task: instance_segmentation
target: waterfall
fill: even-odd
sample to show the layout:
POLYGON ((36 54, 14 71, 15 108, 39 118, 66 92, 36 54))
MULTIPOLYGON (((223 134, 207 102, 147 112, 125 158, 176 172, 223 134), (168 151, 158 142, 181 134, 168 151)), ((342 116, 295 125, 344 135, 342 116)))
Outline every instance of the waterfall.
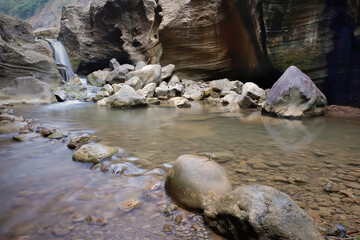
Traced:
POLYGON ((57 64, 57 67, 59 72, 62 76, 65 81, 67 81, 73 77, 74 76, 68 55, 63 45, 60 40, 54 39, 47 39, 48 43, 49 42, 54 54, 54 58, 57 64))

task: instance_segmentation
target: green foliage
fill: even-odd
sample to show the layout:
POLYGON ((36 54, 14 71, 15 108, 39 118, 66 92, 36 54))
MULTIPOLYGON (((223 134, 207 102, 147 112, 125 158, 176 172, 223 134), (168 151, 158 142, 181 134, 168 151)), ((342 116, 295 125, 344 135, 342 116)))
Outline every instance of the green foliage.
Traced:
POLYGON ((37 11, 41 10, 44 6, 49 0, 0 0, 0 13, 1 13, 9 15, 23 19, 27 19, 34 15, 37 11))

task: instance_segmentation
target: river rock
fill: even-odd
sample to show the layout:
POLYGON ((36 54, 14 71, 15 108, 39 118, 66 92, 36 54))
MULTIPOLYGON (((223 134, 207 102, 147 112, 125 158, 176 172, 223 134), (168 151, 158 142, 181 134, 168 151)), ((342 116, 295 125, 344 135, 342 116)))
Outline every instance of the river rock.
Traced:
POLYGON ((184 97, 190 100, 203 100, 205 96, 205 89, 204 89, 197 83, 191 80, 183 80, 183 84, 185 85, 183 97, 184 97))
POLYGON ((250 97, 251 99, 256 100, 264 100, 266 95, 264 90, 260 88, 257 84, 250 82, 248 82, 244 84, 242 88, 242 94, 243 94, 250 97))
POLYGON ((100 90, 102 91, 98 91, 95 95, 95 101, 98 101, 102 99, 106 98, 110 96, 108 92, 106 91, 100 90))
POLYGON ((105 84, 101 90, 104 91, 108 92, 109 95, 112 95, 114 93, 114 89, 113 88, 110 84, 105 84))
POLYGON ((20 131, 20 130, 25 128, 29 125, 28 124, 27 122, 6 122, 8 123, 1 124, 0 127, 0 134, 16 133, 20 131))
POLYGON ((137 76, 135 76, 133 77, 127 81, 125 82, 125 86, 126 85, 130 86, 136 90, 138 90, 142 88, 142 86, 143 86, 141 81, 139 77, 137 76))
POLYGON ((118 152, 116 148, 97 143, 91 143, 82 146, 74 153, 73 158, 74 161, 82 162, 87 163, 98 163, 102 161, 107 158, 109 158, 118 152))
POLYGON ((161 80, 163 80, 167 79, 171 77, 174 71, 175 67, 175 65, 173 64, 169 64, 169 65, 162 67, 161 72, 161 80))
POLYGON ((64 102, 66 99, 67 98, 66 93, 64 90, 57 90, 53 92, 55 93, 54 94, 56 98, 58 101, 59 102, 64 102))
POLYGON ((111 66, 115 69, 110 72, 105 81, 110 84, 120 83, 124 83, 126 80, 126 74, 134 70, 134 66, 129 64, 125 64, 121 65, 118 63, 116 59, 112 59, 113 64, 111 66), (115 63, 116 60, 116 65, 115 63))
POLYGON ((243 83, 239 81, 231 81, 228 79, 221 79, 219 80, 214 80, 209 83, 210 87, 220 90, 221 92, 228 91, 233 91, 239 94, 241 94, 243 85, 243 83))
POLYGON ((327 100, 323 93, 320 91, 308 76, 295 66, 290 66, 269 91, 262 108, 267 112, 274 113, 281 117, 293 117, 316 116, 324 114, 327 104, 327 100))
POLYGON ((147 65, 140 70, 134 71, 127 74, 125 78, 130 79, 135 76, 139 77, 141 81, 143 86, 145 86, 150 83, 154 83, 157 85, 159 85, 161 81, 161 66, 159 65, 147 65))
POLYGON ((97 103, 100 106, 108 106, 116 108, 141 107, 143 107, 147 106, 147 102, 144 96, 137 92, 131 87, 127 85, 124 85, 117 93, 107 98, 103 99, 97 103))
POLYGON ((189 100, 183 97, 174 97, 169 100, 169 104, 170 103, 179 108, 190 108, 191 106, 191 104, 189 100))
POLYGON ((237 93, 233 93, 226 95, 223 99, 223 103, 230 104, 238 104, 240 108, 256 108, 257 106, 255 102, 248 96, 241 94, 243 95, 235 94, 237 93))
POLYGON ((24 141, 40 137, 41 135, 37 133, 29 133, 25 134, 22 134, 14 136, 13 139, 20 142, 24 142, 24 141))
POLYGON ((60 139, 65 137, 69 135, 69 132, 63 130, 57 129, 54 132, 47 136, 47 138, 52 139, 60 139))
POLYGON ((92 74, 87 75, 88 83, 93 86, 99 87, 103 87, 101 86, 105 85, 105 81, 108 76, 111 73, 107 70, 100 70, 96 71, 91 73, 92 74))
POLYGON ((90 134, 81 134, 83 135, 76 136, 71 138, 70 141, 67 146, 69 147, 67 148, 74 149, 79 148, 81 146, 85 144, 91 143, 92 142, 97 141, 97 137, 89 135, 90 134))
POLYGON ((175 93, 175 96, 182 96, 184 92, 184 87, 181 83, 179 78, 175 75, 173 75, 168 83, 169 91, 169 95, 173 95, 171 94, 175 93))
POLYGON ((288 195, 268 186, 256 185, 240 186, 234 190, 207 207, 204 212, 207 225, 215 231, 229 239, 238 239, 261 240, 275 239, 290 240, 296 239, 303 240, 323 240, 322 236, 319 232, 315 223, 288 195))
POLYGON ((147 98, 147 101, 149 105, 160 105, 161 103, 161 101, 157 98, 147 98))
POLYGON ((82 83, 79 77, 75 74, 66 84, 65 88, 64 88, 68 98, 71 99, 76 100, 84 98, 87 96, 88 92, 87 88, 82 83))
POLYGON ((155 92, 156 86, 156 84, 154 83, 149 83, 151 84, 147 84, 143 89, 137 90, 138 93, 147 98, 149 98, 153 97, 155 92))
POLYGON ((135 69, 135 71, 140 70, 147 65, 146 64, 146 63, 142 61, 140 61, 136 64, 135 69))
POLYGON ((225 169, 221 167, 218 163, 206 157, 191 155, 182 155, 175 161, 166 178, 165 185, 167 193, 171 196, 174 201, 187 208, 201 211, 211 202, 219 198, 223 195, 231 191, 231 184, 227 176, 225 169))
POLYGON ((157 98, 162 99, 167 99, 168 97, 169 87, 168 89, 167 83, 163 81, 163 82, 160 83, 159 88, 158 86, 155 90, 155 94, 157 98))

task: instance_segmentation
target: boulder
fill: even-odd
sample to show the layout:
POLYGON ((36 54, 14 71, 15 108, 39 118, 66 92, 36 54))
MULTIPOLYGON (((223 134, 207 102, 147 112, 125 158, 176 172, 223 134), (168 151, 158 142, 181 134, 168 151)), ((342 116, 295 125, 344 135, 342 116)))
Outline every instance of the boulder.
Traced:
POLYGON ((155 94, 157 98, 162 99, 168 99, 168 94, 169 90, 168 86, 166 82, 161 82, 159 86, 155 90, 155 94))
POLYGON ((219 234, 224 236, 228 239, 261 240, 275 239, 284 240, 291 240, 295 239, 302 240, 323 240, 324 238, 319 232, 313 219, 306 214, 288 195, 268 186, 256 185, 240 186, 238 188, 222 197, 212 204, 207 206, 204 212, 207 225, 219 234))
POLYGON ((84 98, 87 96, 88 92, 87 88, 82 83, 79 77, 75 74, 66 84, 64 88, 64 90, 66 93, 68 98, 74 100, 76 100, 84 98))
POLYGON ((92 142, 94 142, 98 140, 97 137, 89 135, 90 134, 81 134, 83 135, 76 136, 71 138, 70 141, 67 146, 71 149, 75 149, 81 147, 83 145, 88 144, 92 142))
POLYGON ((256 108, 257 106, 257 104, 249 97, 245 95, 241 95, 233 93, 226 95, 223 99, 223 103, 228 104, 238 104, 240 108, 256 108))
POLYGON ((140 70, 147 65, 146 64, 146 63, 142 61, 140 61, 136 64, 135 69, 135 71, 140 70))
POLYGON ((40 137, 41 135, 37 133, 28 133, 26 134, 22 134, 14 136, 13 139, 19 142, 23 142, 28 140, 40 137))
POLYGON ((144 96, 137 92, 131 87, 126 85, 124 85, 117 93, 113 95, 98 102, 99 107, 100 106, 108 106, 116 108, 120 108, 139 107, 143 107, 147 106, 147 102, 144 96))
POLYGON ((134 66, 129 64, 125 64, 121 65, 114 59, 112 59, 113 63, 111 66, 115 69, 111 71, 107 77, 105 81, 110 84, 123 83, 126 81, 126 74, 132 71, 134 71, 134 66), (115 62, 115 60, 116 61, 116 65, 115 62))
POLYGON ((138 92, 138 93, 147 98, 149 98, 153 97, 155 92, 156 86, 156 84, 155 83, 151 83, 147 85, 142 89, 136 91, 138 92))
POLYGON ((17 133, 21 131, 19 130, 25 129, 28 125, 28 123, 26 122, 19 122, 15 121, 17 122, 7 122, 0 125, 0 134, 2 134, 17 133))
POLYGON ((209 203, 219 198, 223 195, 231 191, 231 184, 227 176, 225 169, 221 167, 218 163, 206 157, 191 155, 182 155, 175 161, 166 178, 165 185, 167 193, 171 196, 174 201, 188 209, 198 210, 202 211, 209 203))
POLYGON ((179 108, 190 108, 191 106, 191 104, 189 100, 183 97, 175 97, 170 99, 169 98, 169 103, 174 105, 175 106, 179 108))
POLYGON ((98 91, 95 95, 94 100, 97 101, 101 100, 102 99, 106 98, 110 96, 108 92, 103 90, 98 91))
POLYGON ((242 92, 243 83, 237 80, 235 81, 231 81, 228 79, 221 79, 219 80, 214 80, 210 82, 209 83, 210 87, 218 89, 222 92, 227 91, 233 91, 239 94, 243 93, 242 92))
POLYGON ((127 81, 125 82, 125 86, 126 85, 130 86, 136 90, 138 90, 142 88, 142 86, 143 86, 141 81, 139 77, 137 76, 135 76, 133 77, 127 81))
POLYGON ((101 90, 104 91, 108 92, 109 95, 112 95, 114 93, 114 89, 113 88, 110 84, 105 84, 101 90))
POLYGON ((88 82, 90 85, 98 87, 103 87, 101 86, 105 85, 105 81, 110 73, 108 70, 100 70, 93 72, 87 76, 88 82))
POLYGON ((161 66, 159 65, 147 65, 140 70, 134 71, 127 74, 125 78, 130 79, 135 76, 139 77, 141 81, 143 86, 145 86, 150 83, 154 83, 157 85, 159 85, 161 81, 161 66))
POLYGON ((61 89, 54 91, 54 94, 55 96, 59 103, 60 102, 64 102, 66 99, 67 98, 66 93, 64 90, 59 90, 61 89))
POLYGON ((161 72, 161 80, 165 80, 171 77, 174 71, 175 67, 175 65, 173 64, 169 64, 169 65, 162 67, 161 72))
POLYGON ((323 93, 319 90, 310 78, 295 66, 290 66, 269 91, 263 104, 263 110, 267 112, 276 114, 281 117, 297 118, 307 116, 316 116, 324 114, 327 104, 327 100, 323 93))
POLYGON ((190 100, 203 100, 205 96, 205 89, 201 87, 198 83, 191 80, 183 80, 183 84, 185 85, 183 97, 184 97, 190 100))
POLYGON ((168 83, 169 91, 169 97, 173 97, 173 95, 178 96, 182 96, 184 92, 184 87, 181 83, 179 78, 175 75, 173 75, 168 83))
POLYGON ((34 77, 19 77, 14 79, 12 83, 7 87, 0 90, 0 105, 6 103, 37 103, 46 104, 50 103, 57 102, 56 98, 52 90, 48 84, 34 77))
POLYGON ((48 134, 47 138, 52 139, 60 139, 65 137, 69 135, 69 132, 59 129, 57 129, 49 135, 48 134))
POLYGON ((96 143, 91 143, 82 146, 75 152, 73 156, 73 160, 76 161, 86 163, 98 163, 114 155, 118 152, 117 148, 107 146, 102 144, 96 143))
POLYGON ((248 82, 244 84, 242 88, 242 94, 243 94, 250 97, 253 100, 264 100, 265 98, 265 90, 261 89, 257 84, 250 82, 248 82))

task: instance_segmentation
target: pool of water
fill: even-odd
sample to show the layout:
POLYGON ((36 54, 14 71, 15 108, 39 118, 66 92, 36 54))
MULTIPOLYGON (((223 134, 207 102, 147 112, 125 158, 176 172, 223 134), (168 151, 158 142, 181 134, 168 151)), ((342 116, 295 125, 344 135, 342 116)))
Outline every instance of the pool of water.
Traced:
POLYGON ((85 132, 98 136, 104 144, 121 147, 126 152, 121 161, 139 174, 112 174, 90 169, 92 165, 72 162, 73 150, 66 148, 69 138, 58 141, 40 138, 20 143, 11 140, 12 135, 0 135, 0 238, 8 239, 18 236, 28 236, 35 239, 221 239, 205 227, 201 214, 192 213, 176 207, 164 191, 163 184, 168 168, 177 157, 183 154, 197 154, 211 156, 226 169, 234 187, 249 184, 265 184, 276 188, 288 194, 324 228, 340 222, 350 229, 356 229, 360 224, 360 191, 357 187, 360 183, 360 118, 319 118, 300 121, 279 119, 263 116, 258 112, 225 113, 220 107, 194 103, 190 109, 177 109, 165 106, 126 110, 102 108, 90 103, 66 102, 52 105, 15 107, 15 114, 32 119, 34 125, 47 124, 70 131, 74 135, 85 132), (121 203, 130 199, 138 199, 142 204, 128 213, 121 210, 121 203), (330 181, 335 182, 340 191, 328 192, 324 189, 330 181))

